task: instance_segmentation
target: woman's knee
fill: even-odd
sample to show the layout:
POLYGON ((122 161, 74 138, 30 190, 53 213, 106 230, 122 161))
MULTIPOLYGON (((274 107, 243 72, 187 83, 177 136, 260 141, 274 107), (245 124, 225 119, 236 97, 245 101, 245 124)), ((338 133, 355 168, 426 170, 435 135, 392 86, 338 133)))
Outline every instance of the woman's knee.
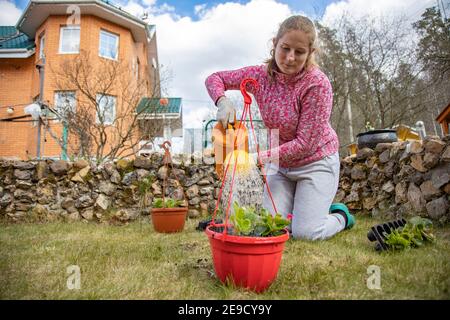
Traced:
POLYGON ((322 240, 326 239, 326 236, 324 230, 324 226, 306 226, 302 225, 304 226, 299 226, 292 228, 292 235, 294 239, 310 240, 314 241, 317 240, 322 240))

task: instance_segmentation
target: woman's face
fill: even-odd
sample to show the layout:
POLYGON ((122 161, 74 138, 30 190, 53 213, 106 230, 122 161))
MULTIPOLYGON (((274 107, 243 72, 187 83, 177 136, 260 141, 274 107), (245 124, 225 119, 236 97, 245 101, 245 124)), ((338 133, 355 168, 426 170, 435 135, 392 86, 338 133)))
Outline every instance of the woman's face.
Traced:
POLYGON ((287 75, 294 75, 302 70, 310 53, 309 44, 309 40, 305 32, 298 30, 293 30, 286 32, 279 40, 276 44, 274 38, 275 54, 275 60, 281 72, 287 75))

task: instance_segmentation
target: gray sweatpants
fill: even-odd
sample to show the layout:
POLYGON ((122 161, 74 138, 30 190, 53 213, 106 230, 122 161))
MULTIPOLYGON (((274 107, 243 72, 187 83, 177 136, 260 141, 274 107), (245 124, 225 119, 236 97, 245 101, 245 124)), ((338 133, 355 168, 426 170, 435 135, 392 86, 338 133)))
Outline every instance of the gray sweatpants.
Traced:
MULTIPOLYGON (((342 216, 335 214, 329 214, 329 210, 338 188, 340 163, 338 152, 321 160, 296 168, 283 168, 271 163, 266 165, 267 182, 269 186, 277 211, 285 217, 290 213, 293 215, 291 229, 293 238, 298 238, 314 240, 325 239, 330 237, 343 230, 345 226, 345 221, 342 216)), ((263 207, 267 209, 274 215, 274 209, 265 185, 264 187, 263 207)))

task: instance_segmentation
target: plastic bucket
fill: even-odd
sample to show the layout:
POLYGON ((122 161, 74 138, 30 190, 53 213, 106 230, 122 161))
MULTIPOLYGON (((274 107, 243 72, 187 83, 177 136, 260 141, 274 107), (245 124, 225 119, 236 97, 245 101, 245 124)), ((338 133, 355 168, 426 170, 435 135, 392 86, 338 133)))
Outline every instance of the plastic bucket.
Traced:
POLYGON ((252 237, 228 235, 222 233, 223 227, 210 225, 204 230, 208 236, 212 252, 214 266, 216 274, 220 280, 224 283, 231 280, 237 287, 243 287, 258 292, 262 292, 268 288, 277 276, 285 243, 289 239, 289 234, 285 229, 285 233, 279 236, 271 237, 252 237))

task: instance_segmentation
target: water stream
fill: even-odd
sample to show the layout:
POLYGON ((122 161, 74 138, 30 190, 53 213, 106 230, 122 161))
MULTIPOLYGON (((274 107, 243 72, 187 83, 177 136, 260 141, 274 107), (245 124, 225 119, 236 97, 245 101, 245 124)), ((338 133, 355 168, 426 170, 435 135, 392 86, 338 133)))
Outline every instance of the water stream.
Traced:
MULTIPOLYGON (((248 166, 247 170, 238 170, 239 166, 236 170, 231 196, 230 217, 233 213, 233 204, 235 200, 241 206, 250 206, 255 207, 257 211, 262 208, 263 188, 263 179, 255 163, 253 163, 248 166)), ((230 164, 226 177, 223 191, 220 203, 220 207, 224 215, 225 214, 229 199, 233 170, 233 166, 230 164)))

